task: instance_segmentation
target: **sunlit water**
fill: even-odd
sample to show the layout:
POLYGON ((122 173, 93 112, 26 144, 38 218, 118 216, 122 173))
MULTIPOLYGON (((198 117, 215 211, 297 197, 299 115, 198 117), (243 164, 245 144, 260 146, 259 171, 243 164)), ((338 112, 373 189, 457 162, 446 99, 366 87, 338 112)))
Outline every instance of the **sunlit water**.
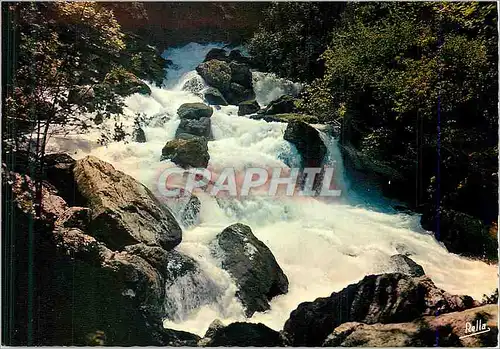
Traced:
MULTIPOLYGON (((339 290, 368 274, 389 271, 388 262, 390 256, 403 250, 409 252, 438 286, 452 293, 470 295, 479 300, 484 293, 490 293, 497 285, 497 267, 449 254, 431 235, 420 228, 418 216, 399 213, 384 213, 385 209, 373 210, 363 203, 362 194, 358 193, 351 198, 347 195, 335 202, 325 202, 313 198, 259 197, 218 202, 208 195, 201 195, 200 224, 184 230, 182 242, 176 249, 195 259, 201 266, 203 280, 194 282, 187 280, 167 287, 168 302, 182 302, 177 314, 164 322, 166 327, 189 331, 202 335, 216 317, 226 323, 237 321, 261 322, 276 330, 280 330, 291 312, 300 302, 313 300, 339 290), (237 288, 228 274, 220 268, 220 262, 210 254, 210 243, 222 229, 235 222, 248 224, 256 236, 270 248, 289 280, 289 292, 271 300, 271 310, 245 319, 241 305, 234 295, 237 288)), ((142 113, 152 120, 144 127, 147 143, 115 142, 101 147, 97 142, 100 132, 51 138, 50 148, 55 151, 67 151, 77 159, 91 154, 114 165, 118 169, 132 176, 157 193, 157 178, 162 170, 175 165, 169 161, 160 162, 161 149, 167 141, 173 139, 179 122, 176 112, 182 103, 202 101, 200 91, 206 87, 194 69, 211 47, 223 45, 190 44, 183 48, 172 49, 164 53, 179 69, 168 71, 166 88, 151 87, 152 96, 133 95, 127 98, 125 111, 120 120, 130 133, 136 113, 142 113)), ((266 167, 291 166, 298 164, 299 159, 296 149, 282 138, 287 124, 265 122, 237 116, 237 106, 227 106, 214 111, 212 118, 212 129, 215 140, 209 142, 210 168, 216 172, 225 167, 240 169, 256 166, 266 167)), ((296 93, 301 86, 271 75, 254 72, 254 83, 257 99, 262 105, 284 93, 296 93)), ((347 194, 349 178, 344 178, 341 159, 335 140, 325 134, 321 134, 328 147, 329 162, 336 161, 337 180, 347 194)))

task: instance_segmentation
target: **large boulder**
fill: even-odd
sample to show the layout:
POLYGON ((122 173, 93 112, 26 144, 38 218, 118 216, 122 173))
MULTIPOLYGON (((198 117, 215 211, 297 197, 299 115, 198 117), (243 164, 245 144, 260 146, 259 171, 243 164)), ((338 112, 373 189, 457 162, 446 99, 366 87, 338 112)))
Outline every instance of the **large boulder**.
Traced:
POLYGON ((495 347, 497 343, 498 327, 497 323, 498 315, 498 305, 488 305, 461 311, 435 316, 422 317, 412 322, 388 324, 367 324, 356 322, 347 322, 337 327, 327 338, 322 347, 349 347, 362 345, 368 347, 427 347, 436 346, 440 347, 447 346, 460 347, 464 346, 471 347, 479 347, 484 346, 495 347), (460 337, 465 336, 465 323, 475 324, 479 318, 491 331, 473 336, 460 337))
POLYGON ((252 59, 249 57, 243 55, 240 50, 236 49, 232 50, 231 50, 228 56, 229 61, 233 62, 242 63, 250 65, 252 65, 252 59))
POLYGON ((231 62, 229 65, 231 69, 231 81, 239 84, 244 87, 248 89, 252 89, 253 85, 252 84, 252 74, 248 65, 240 63, 235 62, 231 62))
POLYGON ((262 112, 262 114, 271 115, 278 114, 297 113, 297 108, 295 105, 295 98, 290 95, 283 95, 271 102, 267 106, 262 112))
POLYGON ((249 226, 238 223, 225 228, 222 232, 217 235, 212 247, 212 253, 221 260, 223 269, 227 270, 237 283, 238 289, 237 296, 241 301, 245 308, 246 316, 251 317, 255 311, 265 311, 270 308, 269 301, 275 296, 288 293, 288 279, 276 261, 275 257, 266 245, 254 236, 249 226))
POLYGON ((196 70, 201 77, 205 80, 207 84, 211 86, 216 88, 224 94, 229 89, 231 81, 231 76, 232 72, 229 64, 223 61, 213 59, 197 66, 196 70))
POLYGON ((180 321, 184 320, 196 309, 204 305, 215 303, 222 292, 215 282, 202 272, 197 262, 191 258, 181 253, 174 250, 168 251, 156 246, 148 246, 144 244, 139 244, 126 247, 126 251, 131 254, 139 256, 151 264, 154 268, 163 278, 165 293, 162 308, 162 318, 166 318, 175 321, 180 321))
POLYGON ((182 138, 178 136, 181 134, 190 134, 194 136, 206 138, 208 140, 212 140, 213 138, 211 126, 211 119, 207 117, 202 117, 199 119, 181 119, 178 127, 176 131, 176 138, 182 138))
POLYGON ((209 106, 202 103, 185 103, 178 108, 177 113, 180 119, 193 119, 198 120, 202 118, 210 118, 213 113, 213 109, 209 106))
POLYGON ((478 305, 471 297, 452 295, 436 287, 428 277, 424 276, 416 278, 398 273, 374 275, 367 276, 356 284, 352 284, 340 291, 332 293, 329 297, 319 298, 312 302, 301 303, 291 314, 284 327, 284 331, 293 346, 320 346, 336 327, 346 322, 361 322, 369 324, 381 323, 410 322, 421 316, 439 314, 462 310, 478 305))
POLYGON ((219 48, 212 48, 207 54, 205 57, 204 62, 206 62, 214 59, 217 60, 224 61, 228 61, 228 58, 226 50, 219 48))
POLYGON ((215 88, 211 87, 204 92, 204 97, 206 101, 209 105, 221 105, 225 106, 228 105, 228 104, 221 92, 215 88))
POLYGON ((201 136, 188 139, 177 139, 169 141, 166 143, 162 150, 161 160, 169 159, 170 160, 182 168, 206 168, 210 158, 208 151, 207 140, 201 136))
POLYGON ((261 323, 254 323, 238 322, 223 326, 219 321, 215 327, 213 323, 209 328, 203 339, 199 342, 199 346, 214 347, 271 347, 284 346, 285 343, 279 332, 273 330, 261 323))
POLYGON ((229 90, 225 92, 225 97, 228 102, 233 105, 238 105, 244 101, 251 100, 255 99, 255 94, 252 88, 247 88, 242 85, 235 82, 230 82, 229 90))
POLYGON ((112 165, 92 156, 88 156, 76 162, 74 169, 75 180, 79 190, 88 203, 88 205, 92 212, 92 218, 90 224, 89 233, 98 240, 104 242, 111 248, 120 250, 129 245, 143 242, 149 245, 161 246, 168 250, 173 248, 181 242, 181 229, 169 209, 158 201, 148 188, 123 172, 116 170, 112 165))
POLYGON ((241 116, 251 114, 253 114, 260 110, 260 107, 258 103, 254 100, 248 100, 250 101, 245 101, 239 104, 238 109, 238 115, 241 116))
POLYGON ((291 143, 295 145, 302 158, 304 167, 320 167, 327 150, 317 130, 313 127, 302 121, 293 121, 288 123, 283 138, 291 143))

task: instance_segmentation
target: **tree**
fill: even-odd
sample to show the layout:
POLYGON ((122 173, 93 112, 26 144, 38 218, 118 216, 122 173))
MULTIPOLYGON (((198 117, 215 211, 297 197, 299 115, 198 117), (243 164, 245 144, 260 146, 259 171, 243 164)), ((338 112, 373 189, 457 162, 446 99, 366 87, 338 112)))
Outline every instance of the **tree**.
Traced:
POLYGON ((323 65, 319 58, 328 43, 331 30, 334 26, 345 3, 324 2, 280 2, 271 4, 264 13, 264 17, 249 43, 249 50, 262 69, 275 73, 282 77, 288 78, 297 81, 309 81, 322 75, 323 65))
POLYGON ((11 74, 4 87, 3 124, 3 135, 4 155, 10 156, 23 150, 30 156, 32 168, 31 175, 36 179, 41 179, 43 170, 43 162, 49 131, 58 130, 66 132, 73 129, 83 131, 100 123, 103 119, 122 113, 123 97, 136 92, 149 93, 149 88, 136 75, 161 83, 163 75, 159 56, 153 48, 134 43, 136 38, 123 34, 112 10, 103 4, 95 2, 55 2, 51 3, 23 3, 3 4, 10 29, 9 33, 13 44, 8 48, 17 52, 16 60, 4 62, 4 66, 11 74), (146 64, 152 65, 153 69, 143 69, 146 64))

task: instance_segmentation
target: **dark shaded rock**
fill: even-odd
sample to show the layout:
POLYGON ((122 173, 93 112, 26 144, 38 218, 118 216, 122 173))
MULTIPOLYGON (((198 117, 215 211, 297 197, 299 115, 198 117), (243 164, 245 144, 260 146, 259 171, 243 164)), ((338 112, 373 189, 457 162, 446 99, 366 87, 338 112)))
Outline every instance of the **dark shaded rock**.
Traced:
POLYGON ((161 335, 161 340, 165 346, 180 347, 196 347, 198 342, 201 339, 198 335, 183 331, 176 330, 170 329, 163 329, 160 331, 161 335))
POLYGON ((215 88, 210 87, 205 91, 204 96, 205 99, 209 105, 222 105, 224 106, 229 105, 228 104, 221 92, 215 88))
POLYGON ((199 137, 203 137, 209 140, 213 139, 211 127, 211 119, 207 117, 203 117, 198 120, 192 119, 182 119, 176 131, 176 138, 180 138, 177 136, 180 134, 190 134, 199 137))
POLYGON ((70 207, 59 216, 55 223, 55 227, 73 228, 77 228, 87 232, 89 228, 92 217, 92 213, 90 209, 85 207, 70 207))
POLYGON ((181 105, 177 111, 177 113, 180 119, 190 119, 199 120, 202 118, 210 118, 213 113, 213 109, 209 106, 202 103, 186 103, 181 105))
POLYGON ((177 139, 189 140, 199 138, 198 136, 192 134, 186 133, 180 133, 175 135, 177 139))
POLYGON ((425 275, 424 269, 410 258, 407 256, 402 254, 398 254, 390 257, 390 264, 392 269, 399 273, 405 274, 414 277, 419 277, 425 275))
POLYGON ((242 347, 246 346, 259 347, 269 347, 284 346, 284 342, 279 333, 260 323, 235 322, 226 326, 221 326, 212 330, 212 332, 206 341, 202 340, 203 346, 211 347, 226 346, 231 346, 242 347))
POLYGON ((162 151, 161 160, 169 159, 180 167, 187 168, 206 168, 210 158, 208 151, 207 140, 201 136, 196 138, 188 139, 177 139, 167 142, 162 151))
POLYGON ((296 113, 298 108, 295 106, 295 97, 288 95, 282 95, 277 99, 269 103, 267 107, 262 111, 263 114, 270 115, 279 114, 296 113))
POLYGON ((255 311, 264 311, 270 309, 269 301, 275 296, 288 292, 288 279, 276 261, 272 253, 267 246, 255 237, 249 226, 238 223, 225 228, 215 239, 212 251, 222 262, 222 268, 228 271, 231 276, 235 279, 239 289, 237 293, 237 296, 245 307, 246 314, 249 318, 255 311))
POLYGON ((252 65, 252 61, 250 57, 243 56, 240 50, 234 49, 236 50, 231 50, 228 56, 229 61, 240 63, 249 64, 247 65, 252 65))
POLYGON ((226 61, 230 60, 228 59, 226 50, 219 48, 212 48, 207 54, 205 57, 204 62, 206 62, 214 59, 222 61, 226 61))
POLYGON ((224 94, 228 91, 230 86, 231 80, 231 69, 228 63, 218 60, 213 59, 209 61, 201 64, 195 69, 198 73, 205 81, 208 85, 216 88, 224 94))
POLYGON ((182 224, 187 227, 192 226, 198 224, 199 220, 199 214, 201 206, 201 203, 198 197, 192 194, 184 207, 180 213, 182 224))
POLYGON ((254 100, 248 100, 250 101, 245 101, 239 104, 238 113, 239 117, 240 116, 257 113, 256 112, 261 109, 260 108, 259 104, 254 100))
POLYGON ((396 273, 377 275, 369 275, 356 284, 350 285, 339 292, 335 292, 329 297, 319 298, 312 302, 301 303, 291 314, 284 327, 285 335, 290 339, 292 346, 320 346, 335 328, 343 323, 356 321, 369 324, 380 323, 407 322, 412 321, 421 316, 439 314, 467 309, 477 304, 471 297, 452 295, 436 287, 428 277, 413 278, 407 275, 396 273))
POLYGON ((54 153, 45 155, 44 160, 44 166, 45 178, 57 189, 58 195, 62 197, 70 206, 79 205, 84 205, 85 203, 78 191, 74 178, 73 169, 76 162, 71 156, 65 153, 54 153))
POLYGON ((225 97, 228 102, 233 105, 238 105, 244 101, 251 100, 255 99, 255 94, 252 88, 246 88, 238 83, 232 82, 230 84, 229 91, 225 92, 225 97))
POLYGON ((134 129, 132 136, 134 141, 140 143, 144 143, 148 140, 146 140, 146 136, 144 130, 140 127, 138 127, 134 129))
POLYGON ((231 62, 229 65, 231 69, 231 81, 240 85, 248 89, 253 89, 252 80, 252 74, 248 65, 240 63, 235 62, 231 62))
POLYGON ((260 113, 256 115, 252 115, 250 118, 257 120, 264 120, 267 122, 285 122, 287 123, 293 121, 300 121, 312 124, 319 123, 319 121, 317 117, 305 114, 294 114, 296 113, 282 114, 268 115, 260 113))
POLYGON ((326 154, 326 147, 321 139, 318 131, 313 127, 302 121, 293 121, 288 123, 283 138, 291 143, 295 145, 302 158, 304 167, 319 167, 322 163, 323 159, 326 154))
POLYGON ((471 257, 487 258, 491 260, 496 260, 497 256, 498 244, 496 234, 491 234, 487 226, 479 219, 465 213, 450 209, 442 208, 440 210, 429 208, 423 212, 421 219, 421 224, 424 229, 432 231, 436 231, 438 216, 439 214, 439 233, 435 233, 436 239, 444 243, 447 249, 451 252, 471 257))
POLYGON ((174 250, 167 251, 159 247, 138 244, 125 248, 130 254, 137 255, 144 259, 154 267, 163 278, 164 284, 165 294, 162 307, 163 311, 162 316, 175 321, 182 321, 195 309, 207 304, 211 304, 215 302, 222 291, 219 288, 210 278, 201 271, 195 260, 174 250))
POLYGON ((92 219, 90 225, 89 232, 100 241, 104 241, 111 248, 120 250, 129 245, 141 242, 151 245, 157 245, 167 249, 171 249, 181 242, 181 229, 170 211, 156 199, 149 189, 131 177, 120 171, 115 170, 111 164, 104 162, 93 156, 89 156, 77 161, 74 168, 75 180, 82 195, 87 201, 92 213, 92 219))

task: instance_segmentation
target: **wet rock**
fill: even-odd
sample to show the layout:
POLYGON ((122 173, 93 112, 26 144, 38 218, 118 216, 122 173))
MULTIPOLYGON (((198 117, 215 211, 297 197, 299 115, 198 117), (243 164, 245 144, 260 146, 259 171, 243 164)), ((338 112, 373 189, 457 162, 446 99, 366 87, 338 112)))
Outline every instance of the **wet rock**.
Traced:
POLYGON ((252 61, 250 57, 243 56, 243 55, 240 50, 234 49, 236 50, 231 50, 228 56, 228 59, 233 62, 242 63, 250 65, 252 65, 252 61))
POLYGON ((287 123, 293 121, 300 121, 311 124, 320 123, 317 117, 305 114, 290 113, 288 114, 280 114, 268 115, 260 113, 257 114, 250 117, 250 118, 258 120, 264 120, 267 122, 285 122, 287 123))
POLYGON ((198 73, 205 81, 208 85, 216 88, 224 94, 228 91, 230 86, 231 80, 231 69, 228 63, 220 60, 213 59, 199 65, 196 69, 198 73))
POLYGON ((199 223, 199 214, 201 206, 201 203, 198 197, 192 194, 180 214, 183 225, 187 227, 195 225, 199 223))
POLYGON ((421 316, 439 314, 466 309, 478 305, 471 297, 452 295, 436 287, 427 276, 416 278, 397 273, 369 275, 356 284, 350 285, 339 292, 332 293, 329 297, 319 298, 312 302, 301 303, 291 314, 284 327, 285 335, 290 339, 292 346, 320 346, 338 325, 348 322, 361 322, 369 324, 380 323, 411 322, 421 316))
POLYGON ((146 140, 146 136, 144 130, 140 127, 138 127, 134 129, 132 136, 134 141, 140 143, 144 143, 148 140, 146 140))
POLYGON ((202 346, 211 347, 227 346, 240 347, 248 346, 257 347, 269 347, 284 346, 284 342, 279 333, 260 323, 256 323, 236 322, 223 327, 219 324, 208 330, 205 338, 198 343, 202 346))
POLYGON ((161 246, 167 250, 171 249, 181 242, 181 229, 170 211, 156 199, 149 189, 131 177, 115 169, 111 164, 104 162, 93 156, 88 156, 76 162, 74 169, 75 179, 79 190, 88 203, 92 213, 89 231, 97 240, 105 242, 111 248, 120 250, 129 245, 141 242, 151 245, 161 246))
POLYGON ((321 139, 318 131, 313 127, 302 121, 293 121, 288 123, 283 138, 291 143, 295 145, 302 158, 304 167, 320 167, 322 163, 323 159, 326 154, 326 147, 321 139))
POLYGON ((205 57, 204 62, 206 62, 214 59, 222 61, 228 61, 227 53, 226 50, 219 48, 212 48, 207 54, 205 57))
POLYGON ((407 256, 402 254, 398 254, 390 257, 390 265, 392 269, 396 272, 408 275, 414 277, 424 276, 425 274, 424 269, 410 258, 407 256))
POLYGON ((175 330, 171 329, 161 329, 161 340, 163 345, 167 346, 176 347, 196 347, 200 339, 200 337, 194 334, 188 332, 175 330))
POLYGON ((177 113, 180 119, 190 119, 199 120, 202 118, 210 118, 213 113, 213 109, 209 106, 202 103, 186 103, 181 105, 177 111, 177 113))
POLYGON ((269 103, 267 107, 262 111, 262 114, 269 115, 279 114, 296 113, 298 108, 295 106, 295 98, 290 95, 282 95, 277 99, 269 103))
POLYGON ((170 160, 179 166, 185 168, 206 168, 210 158, 208 151, 207 140, 202 137, 195 137, 197 138, 185 139, 177 139, 167 142, 162 151, 161 160, 169 159, 170 160))
POLYGON ((228 102, 233 105, 238 105, 243 102, 249 100, 255 99, 255 94, 253 89, 245 87, 235 82, 231 82, 229 87, 229 91, 225 92, 225 97, 228 102))
POLYGON ((205 91, 204 96, 205 99, 209 105, 221 105, 225 106, 228 105, 228 104, 221 92, 215 88, 210 87, 205 91))
POLYGON ((240 85, 248 89, 253 89, 252 80, 252 74, 248 65, 235 62, 231 62, 229 65, 231 69, 231 81, 240 85))
POLYGON ((245 101, 239 104, 238 113, 239 117, 240 116, 257 113, 256 112, 261 109, 260 108, 259 104, 254 100, 248 100, 250 101, 245 101))
POLYGON ((207 117, 203 117, 197 120, 195 119, 181 119, 178 127, 176 131, 176 138, 179 138, 178 135, 183 134, 190 134, 199 137, 203 137, 208 140, 212 140, 213 138, 211 126, 211 119, 207 117))
POLYGON ((241 301, 245 308, 246 315, 249 317, 256 311, 264 311, 270 308, 269 301, 275 296, 288 293, 288 279, 281 269, 272 253, 267 246, 255 237, 249 226, 238 223, 225 228, 222 232, 217 235, 212 247, 212 253, 222 261, 222 268, 228 271, 231 276, 235 279, 239 289, 236 295, 241 301))

